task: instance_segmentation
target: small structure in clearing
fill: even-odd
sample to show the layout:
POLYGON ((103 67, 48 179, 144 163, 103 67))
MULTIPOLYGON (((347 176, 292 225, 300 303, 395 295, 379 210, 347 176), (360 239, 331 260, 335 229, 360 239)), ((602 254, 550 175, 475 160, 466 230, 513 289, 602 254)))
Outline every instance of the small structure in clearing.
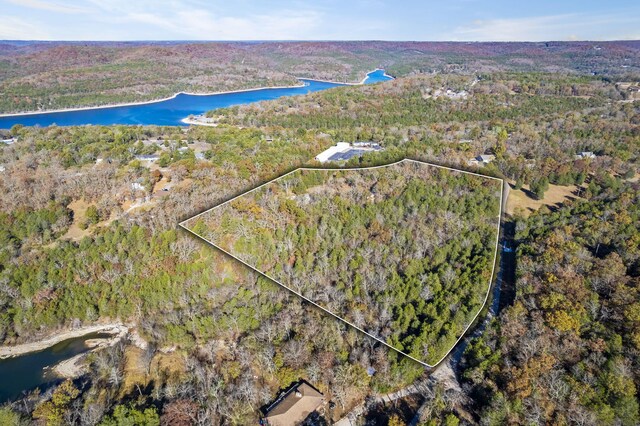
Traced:
POLYGON ((304 381, 300 381, 292 386, 285 392, 278 397, 276 401, 269 406, 265 411, 264 424, 271 426, 294 426, 305 420, 309 415, 326 403, 324 395, 304 381))
POLYGON ((578 159, 591 159, 596 158, 596 155, 592 152, 584 151, 586 152, 581 152, 576 155, 575 158, 578 159))
POLYGON ((146 155, 137 155, 136 154, 135 159, 141 162, 146 162, 150 164, 155 162, 159 160, 160 156, 156 154, 148 154, 146 155))
POLYGON ((470 165, 486 165, 490 163, 495 159, 495 155, 488 155, 482 154, 468 161, 469 166, 470 165))

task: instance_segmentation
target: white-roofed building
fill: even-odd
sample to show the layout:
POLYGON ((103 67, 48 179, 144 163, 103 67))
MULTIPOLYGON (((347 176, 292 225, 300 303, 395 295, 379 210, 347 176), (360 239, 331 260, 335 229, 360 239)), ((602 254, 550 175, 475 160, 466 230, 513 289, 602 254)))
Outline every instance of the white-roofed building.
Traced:
POLYGON ((580 152, 574 157, 577 159, 591 159, 596 158, 596 155, 592 152, 580 152))
POLYGON ((368 152, 382 151, 383 147, 377 143, 373 142, 355 142, 352 144, 345 142, 339 142, 334 146, 322 152, 315 157, 316 160, 322 163, 332 161, 346 161, 354 157, 360 156, 368 152))
POLYGON ((338 142, 337 144, 322 152, 315 157, 316 160, 322 163, 327 162, 329 158, 338 153, 344 152, 350 149, 350 144, 346 142, 338 142))

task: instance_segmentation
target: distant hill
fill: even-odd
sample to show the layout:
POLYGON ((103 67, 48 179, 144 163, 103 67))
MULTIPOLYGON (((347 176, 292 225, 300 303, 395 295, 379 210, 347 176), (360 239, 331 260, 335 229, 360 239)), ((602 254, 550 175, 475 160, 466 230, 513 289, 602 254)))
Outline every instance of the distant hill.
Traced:
POLYGON ((385 68, 391 75, 402 76, 418 73, 458 73, 465 74, 496 71, 577 73, 624 81, 634 81, 640 79, 640 41, 492 43, 349 41, 345 42, 56 42, 0 41, 0 112, 17 112, 110 104, 163 98, 180 91, 199 92, 223 91, 263 86, 292 85, 300 77, 350 82, 360 81, 366 72, 378 67, 385 68))

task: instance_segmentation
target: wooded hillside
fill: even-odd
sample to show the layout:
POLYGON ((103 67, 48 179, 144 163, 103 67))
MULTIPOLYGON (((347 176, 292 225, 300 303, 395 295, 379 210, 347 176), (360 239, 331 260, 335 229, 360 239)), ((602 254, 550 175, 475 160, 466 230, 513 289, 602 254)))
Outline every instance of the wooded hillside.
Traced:
POLYGON ((174 421, 243 425, 257 422, 258 409, 298 378, 308 379, 336 404, 330 415, 333 421, 369 397, 378 397, 431 375, 422 366, 387 349, 315 309, 176 228, 177 223, 309 162, 320 152, 342 139, 381 141, 387 150, 350 161, 349 166, 384 164, 406 157, 477 170, 509 179, 513 191, 531 188, 520 195, 548 204, 537 212, 514 210, 515 288, 505 290, 497 319, 470 348, 463 364, 452 363, 456 373, 422 394, 425 403, 423 424, 638 424, 637 288, 638 280, 640 105, 606 78, 541 73, 484 73, 474 86, 477 75, 417 75, 370 87, 353 87, 225 111, 219 127, 170 128, 127 126, 13 128, 16 144, 0 144, 0 339, 4 345, 32 341, 62 329, 116 319, 131 324, 149 346, 144 350, 127 340, 88 358, 89 370, 75 386, 59 386, 55 392, 33 393, 0 410, 0 424, 22 421, 58 424, 108 424, 133 418, 147 418, 149 424, 174 421), (551 184, 568 190, 561 204, 545 202, 551 184), (480 154, 496 155, 489 165, 469 166, 468 160, 480 154), (135 157, 156 152, 160 159, 151 165, 135 157), (592 151, 596 158, 575 158, 580 151, 592 151), (448 88, 454 93, 467 92, 466 98, 447 95, 448 88), (86 227, 79 236, 68 231, 86 227))
POLYGON ((387 167, 346 171, 299 170, 186 222, 188 228, 310 300, 394 347, 428 364, 435 365, 451 348, 482 307, 491 281, 497 239, 501 192, 500 180, 443 169, 412 161, 404 161, 387 167))
POLYGON ((470 75, 475 73, 507 71, 530 72, 534 71, 596 76, 623 81, 637 81, 640 77, 640 49, 637 41, 618 42, 490 43, 364 42, 275 42, 253 43, 148 43, 0 42, 0 113, 55 109, 161 99, 180 91, 195 92, 212 92, 261 87, 296 84, 295 76, 343 82, 360 82, 367 72, 379 67, 398 77, 419 73, 455 73, 470 75))

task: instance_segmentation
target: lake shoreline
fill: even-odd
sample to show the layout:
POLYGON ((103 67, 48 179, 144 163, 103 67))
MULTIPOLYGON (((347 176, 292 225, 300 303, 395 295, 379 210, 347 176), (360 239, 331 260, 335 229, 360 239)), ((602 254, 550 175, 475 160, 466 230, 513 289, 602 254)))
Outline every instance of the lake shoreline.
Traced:
MULTIPOLYGON (((301 77, 296 77, 301 81, 310 81, 324 83, 335 84, 341 86, 360 86, 365 85, 371 74, 379 71, 383 71, 383 76, 391 80, 395 80, 395 77, 387 74, 385 70, 380 68, 376 68, 376 69, 366 74, 364 78, 359 82, 355 83, 347 82, 343 83, 327 80, 323 80, 313 79, 301 77)), ((219 125, 216 123, 206 122, 198 120, 198 117, 203 117, 204 114, 194 116, 190 116, 182 119, 181 122, 187 125, 199 126, 212 127, 216 127, 219 125)), ((301 87, 300 85, 295 87, 301 87)))
POLYGON ((82 353, 74 356, 59 363, 52 367, 50 370, 56 377, 63 379, 73 379, 81 376, 85 373, 87 369, 83 362, 86 356, 86 353, 82 353))
MULTIPOLYGON (((94 106, 67 108, 38 111, 31 111, 15 113, 0 113, 0 118, 40 115, 93 110, 146 105, 163 102, 174 99, 180 95, 199 96, 209 96, 230 94, 273 89, 292 89, 305 87, 304 81, 309 81, 334 84, 344 86, 355 86, 364 85, 370 74, 379 71, 384 71, 383 69, 378 68, 366 74, 364 78, 359 82, 342 82, 302 77, 296 77, 302 84, 286 86, 267 86, 227 91, 203 92, 184 92, 186 91, 177 92, 171 96, 163 98, 146 101, 118 103, 99 106, 94 106)), ((396 79, 385 72, 384 76, 392 79, 396 79)))
POLYGON ((0 359, 10 358, 44 350, 63 341, 84 336, 88 334, 97 333, 104 333, 117 335, 116 337, 124 336, 128 331, 128 327, 121 323, 111 323, 82 327, 75 329, 67 329, 38 341, 11 346, 0 346, 0 359))
POLYGON ((181 122, 187 125, 193 125, 211 127, 217 127, 217 123, 202 122, 197 120, 197 118, 192 118, 189 117, 182 119, 181 122))
POLYGON ((47 368, 56 376, 65 379, 74 379, 79 377, 88 372, 88 367, 85 361, 89 354, 93 353, 101 349, 116 345, 127 334, 128 330, 126 328, 125 330, 106 338, 89 339, 84 341, 84 344, 87 350, 72 357, 64 360, 51 367, 47 368))
POLYGON ((179 95, 202 96, 208 96, 230 94, 262 90, 275 89, 283 89, 300 88, 306 86, 303 84, 299 85, 285 86, 273 86, 234 90, 230 91, 208 92, 201 93, 187 92, 178 92, 171 96, 159 99, 146 101, 112 104, 100 106, 79 107, 62 109, 24 112, 20 113, 4 113, 0 114, 0 118, 5 117, 14 117, 38 115, 83 111, 102 109, 107 109, 131 106, 137 106, 146 105, 163 102, 174 99, 179 95))
POLYGON ((326 83, 337 84, 345 86, 356 86, 365 85, 366 81, 369 77, 369 75, 378 71, 384 71, 383 76, 388 78, 391 80, 395 80, 396 78, 386 73, 385 69, 377 68, 372 71, 366 74, 364 78, 358 82, 339 82, 328 80, 324 80, 305 78, 300 77, 299 80, 306 80, 326 83))

